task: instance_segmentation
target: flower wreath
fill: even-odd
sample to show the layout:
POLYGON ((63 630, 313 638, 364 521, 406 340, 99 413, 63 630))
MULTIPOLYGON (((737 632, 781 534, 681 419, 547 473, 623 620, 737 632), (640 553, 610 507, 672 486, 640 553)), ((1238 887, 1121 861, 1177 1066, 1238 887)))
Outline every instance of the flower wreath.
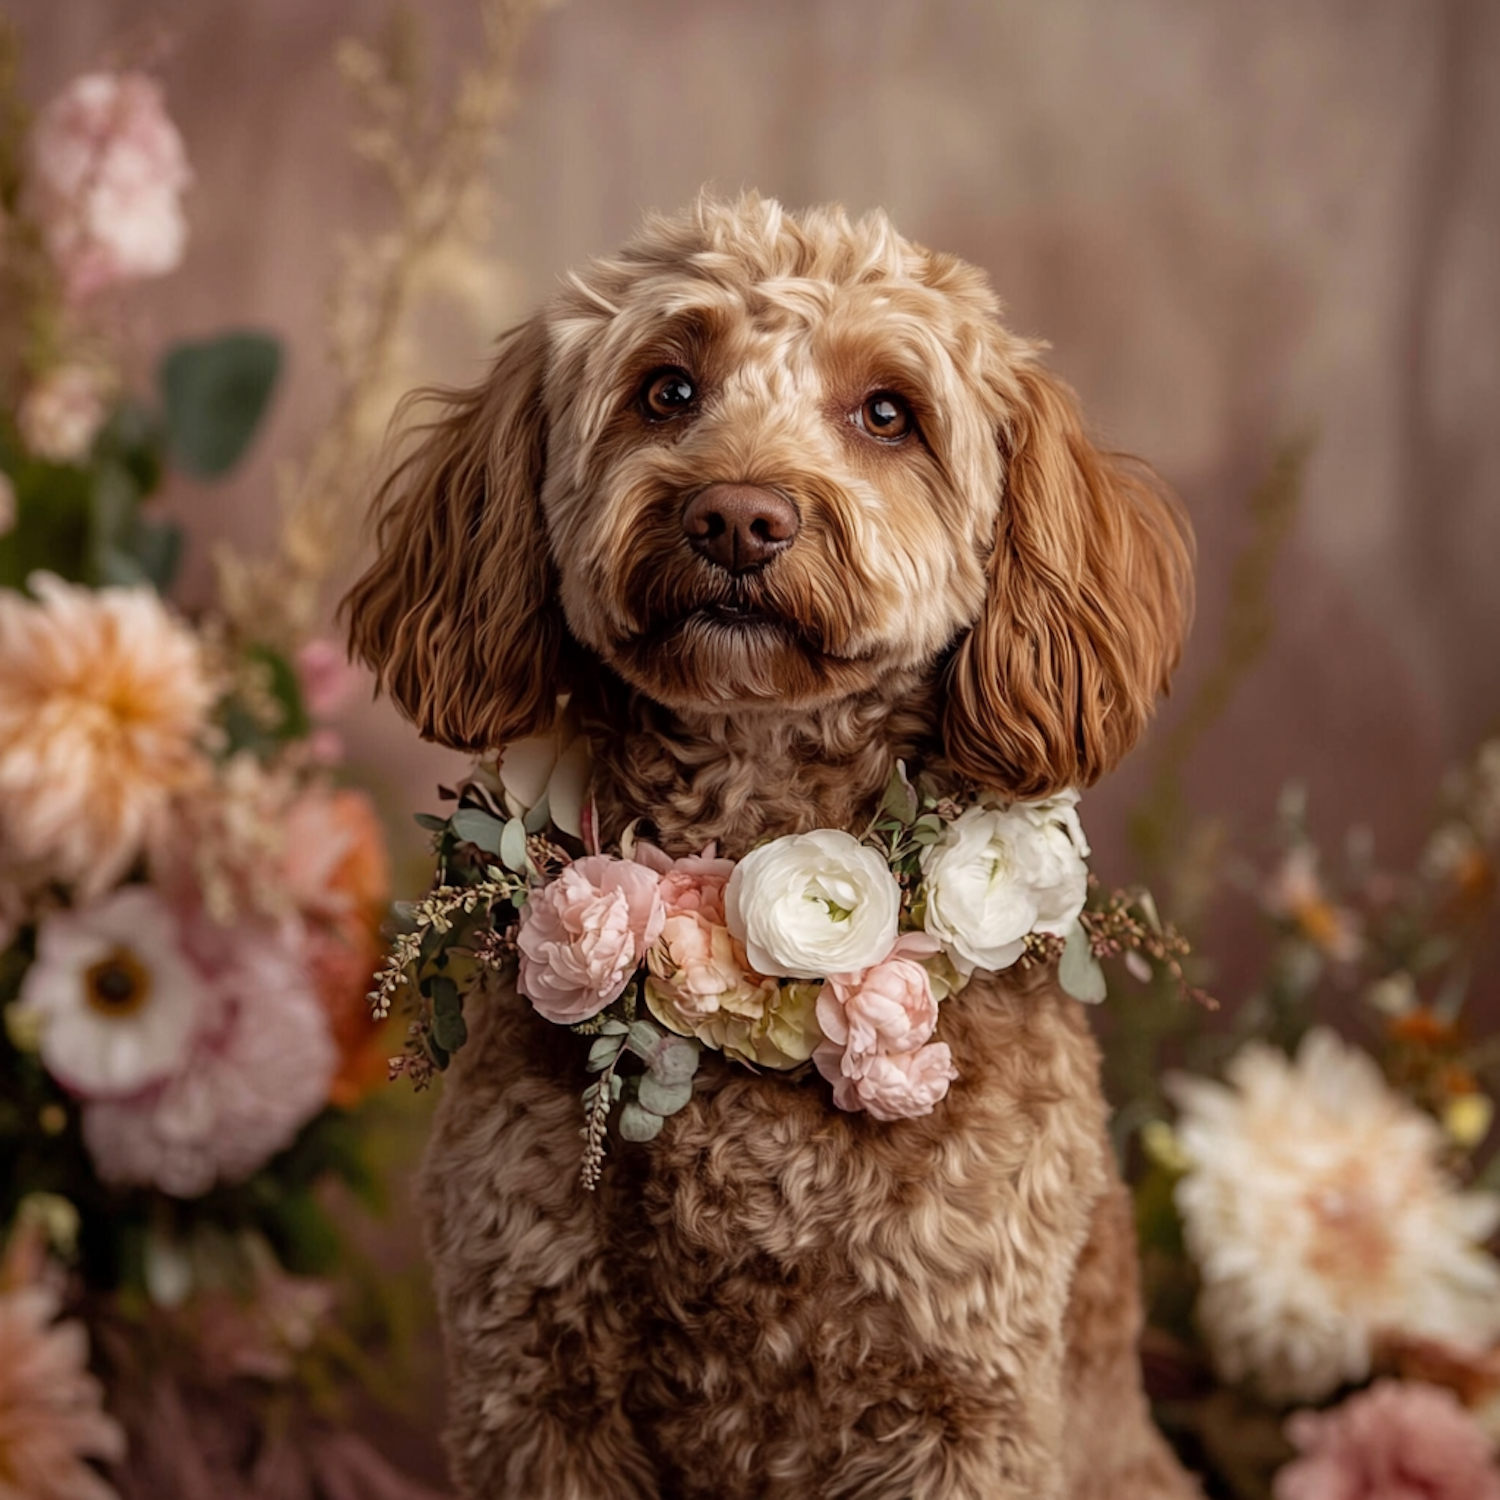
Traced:
POLYGON ((929 1114, 958 1076, 948 1044, 935 1039, 941 1003, 975 973, 1056 960, 1062 988, 1081 1001, 1098 1002, 1107 989, 1099 958, 1122 955, 1141 979, 1162 966, 1182 985, 1186 942, 1158 919, 1148 892, 1119 892, 1090 910, 1089 850, 1071 790, 1041 801, 1005 803, 988 794, 957 801, 896 763, 879 810, 863 835, 823 828, 773 839, 735 861, 718 857, 714 846, 675 860, 628 828, 614 853, 600 848, 594 806, 583 798, 589 769, 586 741, 548 737, 510 745, 494 770, 482 768, 447 797, 458 804, 449 818, 417 815, 434 836, 439 881, 424 901, 396 907, 400 930, 370 1000, 382 1017, 403 985, 417 995, 407 1052, 391 1064, 422 1087, 466 1040, 465 1000, 513 968, 518 990, 542 1017, 588 1038, 584 1185, 597 1184, 611 1112, 619 1104, 619 1132, 628 1141, 649 1141, 687 1103, 704 1046, 752 1068, 792 1073, 810 1064, 832 1085, 835 1105, 886 1121, 929 1114))

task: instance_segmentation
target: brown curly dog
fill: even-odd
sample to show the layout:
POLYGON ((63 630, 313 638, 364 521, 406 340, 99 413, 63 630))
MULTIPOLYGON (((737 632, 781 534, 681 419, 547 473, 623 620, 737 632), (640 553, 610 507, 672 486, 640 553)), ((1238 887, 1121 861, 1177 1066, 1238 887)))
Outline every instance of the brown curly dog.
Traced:
MULTIPOLYGON (((1006 331, 981 272, 901 239, 884 216, 788 211, 752 195, 651 220, 621 252, 569 277, 548 308, 507 336, 486 379, 455 394, 383 492, 379 558, 349 596, 352 648, 428 738, 482 752, 548 728, 566 691, 594 747, 594 791, 606 840, 640 815, 667 852, 742 855, 760 840, 807 829, 865 827, 897 757, 945 781, 1030 798, 1092 783, 1132 746, 1175 665, 1190 608, 1190 544, 1182 515, 1146 468, 1089 446, 1069 391, 1037 366, 1034 347, 1006 331)), ((1136 1367, 1139 1306, 1131 1214, 1107 1142, 1096 1049, 1080 1007, 1036 967, 981 977, 944 1005, 939 1030, 962 1076, 931 1115, 887 1123, 837 1110, 818 1076, 764 1076, 706 1053, 691 1102, 649 1147, 615 1142, 599 1192, 579 1190, 582 1065, 574 1040, 511 992, 479 1016, 444 1088, 423 1185, 453 1388, 450 1451, 462 1494, 492 1500, 1050 1500, 1164 1500, 1197 1494, 1150 1423, 1136 1367)))

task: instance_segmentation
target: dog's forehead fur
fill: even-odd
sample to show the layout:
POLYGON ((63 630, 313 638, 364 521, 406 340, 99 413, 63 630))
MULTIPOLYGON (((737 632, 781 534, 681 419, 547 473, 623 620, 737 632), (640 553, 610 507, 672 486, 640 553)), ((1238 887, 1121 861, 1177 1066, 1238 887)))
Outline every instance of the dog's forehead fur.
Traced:
POLYGON ((733 203, 704 197, 676 217, 650 216, 639 234, 615 256, 597 259, 568 276, 547 317, 553 359, 548 391, 558 411, 570 406, 561 393, 590 392, 594 400, 586 410, 574 409, 573 441, 588 446, 615 400, 652 365, 686 362, 706 345, 722 344, 744 381, 776 397, 790 372, 847 370, 865 383, 906 383, 930 394, 937 437, 956 413, 973 411, 1001 430, 1020 398, 1013 375, 1032 360, 1035 346, 1008 333, 998 321, 1000 304, 983 273, 954 256, 932 252, 903 238, 878 209, 854 221, 837 206, 790 213, 775 201, 750 194, 733 203))

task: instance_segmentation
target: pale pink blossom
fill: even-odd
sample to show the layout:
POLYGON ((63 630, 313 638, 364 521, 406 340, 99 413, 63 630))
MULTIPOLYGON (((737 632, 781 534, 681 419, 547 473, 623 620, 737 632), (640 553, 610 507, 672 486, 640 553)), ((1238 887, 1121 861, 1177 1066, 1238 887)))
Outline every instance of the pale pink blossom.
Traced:
POLYGON ((360 673, 349 663, 344 646, 325 638, 315 638, 305 643, 296 653, 295 665, 303 703, 309 715, 315 719, 325 718, 337 712, 351 697, 360 679, 360 673))
POLYGON ((930 1038, 936 1025, 938 1009, 927 971, 919 960, 939 952, 940 942, 925 933, 907 933, 898 938, 885 960, 859 973, 830 975, 817 1001, 818 1022, 826 1038, 847 1048, 849 1069, 859 1068, 863 1060, 876 1054, 913 1053, 930 1038))
POLYGON ((116 1493, 87 1463, 89 1458, 119 1461, 125 1454, 125 1436, 119 1424, 102 1410, 102 1389, 88 1370, 87 1334, 77 1321, 55 1322, 59 1308, 55 1292, 37 1284, 0 1291, 0 1495, 28 1500, 116 1500, 116 1493))
POLYGON ((734 861, 712 857, 712 853, 676 859, 662 875, 661 891, 663 902, 669 915, 693 913, 718 926, 725 926, 725 889, 734 870, 734 861))
POLYGON ((660 892, 666 916, 660 936, 646 955, 659 1001, 672 1016, 673 1029, 687 1028, 724 1007, 742 1015, 760 1016, 775 993, 775 983, 751 971, 742 945, 733 938, 725 924, 724 891, 735 866, 731 860, 713 858, 712 852, 673 861, 649 843, 636 845, 634 859, 661 873, 660 892))
POLYGON ((1500 1475, 1492 1442, 1451 1392, 1431 1385, 1383 1380, 1328 1412, 1299 1411, 1288 1420, 1286 1432, 1301 1454, 1278 1472, 1274 1485, 1275 1500, 1500 1500, 1500 1475))
POLYGON ((17 410, 16 422, 23 442, 31 454, 54 464, 80 463, 87 458, 107 415, 106 390, 98 373, 86 365, 61 365, 47 372, 28 389, 17 410))
POLYGON ((77 78, 40 112, 29 139, 28 203, 70 299, 83 299, 123 282, 166 273, 180 264, 187 233, 179 198, 192 180, 181 136, 166 113, 159 84, 139 73, 94 73, 77 78))
POLYGON ((101 1177, 112 1184, 154 1186, 177 1197, 198 1197, 218 1182, 241 1182, 291 1143, 300 1129, 326 1103, 338 1058, 324 1011, 298 949, 287 932, 248 923, 229 930, 201 922, 184 929, 184 938, 206 984, 205 1017, 179 1072, 165 1082, 130 1099, 93 1102, 83 1109, 83 1136, 101 1177))
POLYGON ((568 865, 559 876, 531 895, 523 910, 518 934, 520 989, 544 1018, 559 1024, 572 1024, 593 1016, 618 997, 660 935, 667 915, 660 894, 660 875, 640 863, 594 854, 568 865))
POLYGON ((929 1043, 912 1052, 894 1053, 876 1052, 859 1061, 850 1072, 850 1053, 836 1043, 824 1042, 813 1052, 813 1060, 824 1077, 834 1084, 834 1102, 839 1108, 851 1111, 865 1110, 878 1120, 886 1121, 927 1115, 946 1096, 950 1083, 959 1076, 947 1043, 929 1043))

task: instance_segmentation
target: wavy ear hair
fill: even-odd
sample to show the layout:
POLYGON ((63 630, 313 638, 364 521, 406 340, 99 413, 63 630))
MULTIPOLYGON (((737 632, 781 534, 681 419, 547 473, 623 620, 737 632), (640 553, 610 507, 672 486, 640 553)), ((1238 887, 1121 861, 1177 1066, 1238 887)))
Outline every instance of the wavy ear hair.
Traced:
POLYGON ((1022 397, 1006 447, 1006 475, 984 607, 977 622, 957 648, 950 668, 944 725, 947 755, 954 768, 977 783, 1026 800, 1090 784, 1114 766, 1137 739, 1175 668, 1192 611, 1192 537, 1183 511, 1148 467, 1122 456, 1097 452, 1083 436, 1075 398, 1065 385, 1035 368, 1019 374, 1022 397))
POLYGON ((555 715, 567 638, 538 499, 547 447, 542 387, 547 355, 547 332, 540 318, 507 333, 487 378, 469 391, 436 393, 449 399, 448 412, 424 430, 419 444, 384 484, 378 502, 378 558, 342 601, 341 614, 348 621, 350 651, 375 671, 378 683, 427 738, 455 748, 482 751, 549 728, 555 715))

